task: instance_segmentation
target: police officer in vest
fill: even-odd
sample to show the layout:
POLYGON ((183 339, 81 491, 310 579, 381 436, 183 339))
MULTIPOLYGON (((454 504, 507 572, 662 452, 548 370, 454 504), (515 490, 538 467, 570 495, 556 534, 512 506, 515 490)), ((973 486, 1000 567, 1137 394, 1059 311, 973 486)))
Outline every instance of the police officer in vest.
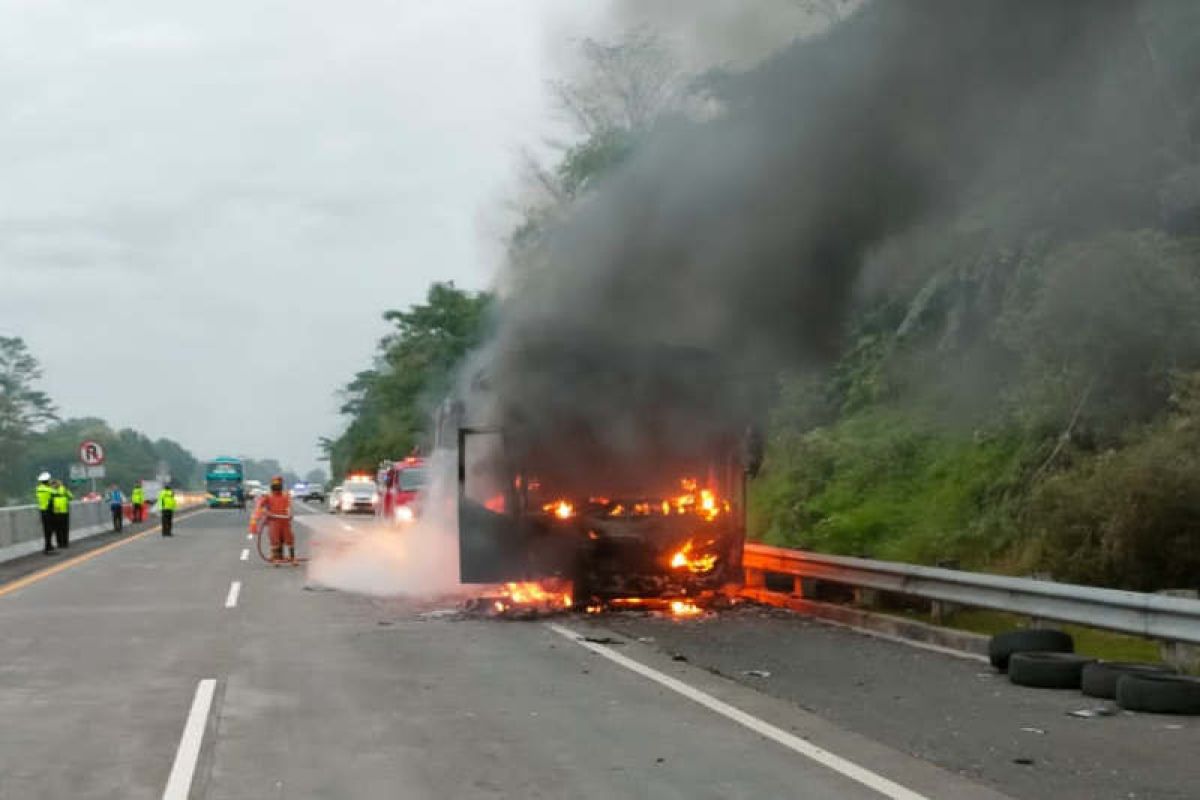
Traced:
POLYGON ((167 484, 161 491, 158 498, 162 516, 162 536, 167 537, 173 536, 173 518, 177 505, 175 494, 171 485, 167 484))
POLYGON ((53 544, 54 524, 51 505, 54 490, 51 484, 51 476, 49 472, 43 471, 38 476, 38 481, 35 491, 36 501, 42 527, 44 540, 44 555, 52 555, 55 551, 53 544))
POLYGON ((70 491, 61 481, 55 480, 53 484, 53 492, 51 503, 53 526, 57 542, 57 548, 64 549, 69 548, 69 533, 70 525, 69 521, 70 505, 73 495, 70 491))
POLYGON ((137 523, 145 520, 145 492, 140 480, 135 485, 131 492, 132 522, 137 523))

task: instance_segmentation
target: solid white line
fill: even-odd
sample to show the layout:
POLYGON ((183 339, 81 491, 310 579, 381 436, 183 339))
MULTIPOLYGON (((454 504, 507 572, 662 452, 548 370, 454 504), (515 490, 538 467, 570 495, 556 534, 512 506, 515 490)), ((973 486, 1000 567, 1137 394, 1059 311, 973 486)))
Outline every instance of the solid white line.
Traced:
POLYGON ((237 603, 241 585, 241 581, 232 581, 228 594, 225 601, 225 608, 234 608, 237 603))
POLYGON ((244 548, 241 552, 240 557, 240 561, 247 561, 249 557, 250 552, 249 548, 244 548))
POLYGON ((549 628, 560 635, 709 709, 779 744, 877 792, 892 800, 929 800, 924 796, 919 794, 758 718, 685 683, 647 666, 612 649, 586 640, 573 631, 555 623, 546 623, 549 628))
POLYGON ((169 777, 162 796, 162 800, 187 800, 200 751, 209 712, 213 699, 216 683, 215 679, 201 679, 198 684, 192 705, 188 715, 169 777))

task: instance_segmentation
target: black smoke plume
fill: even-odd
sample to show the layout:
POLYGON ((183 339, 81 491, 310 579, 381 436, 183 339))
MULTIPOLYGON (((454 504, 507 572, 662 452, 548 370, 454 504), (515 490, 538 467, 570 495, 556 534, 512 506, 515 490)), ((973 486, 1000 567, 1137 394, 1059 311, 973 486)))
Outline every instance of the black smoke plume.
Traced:
POLYGON ((883 0, 869 3, 819 39, 796 42, 748 73, 714 78, 712 90, 724 108, 716 120, 664 122, 619 170, 588 194, 549 235, 540 263, 509 276, 497 334, 480 355, 490 416, 517 429, 533 453, 558 453, 549 472, 591 474, 603 463, 631 474, 744 424, 758 394, 780 367, 824 364, 837 355, 864 260, 886 241, 949 217, 982 192, 1016 199, 985 224, 1000 229, 1035 223, 1028 215, 1050 213, 1095 225, 1111 214, 1127 219, 1153 213, 1133 165, 1145 156, 1162 114, 1158 97, 1140 89, 1145 65, 1137 43, 1136 4, 1109 0, 883 0), (1038 193, 1043 176, 1069 172, 1052 203, 1038 193), (1074 162, 1080 142, 1090 143, 1085 161, 1074 162))

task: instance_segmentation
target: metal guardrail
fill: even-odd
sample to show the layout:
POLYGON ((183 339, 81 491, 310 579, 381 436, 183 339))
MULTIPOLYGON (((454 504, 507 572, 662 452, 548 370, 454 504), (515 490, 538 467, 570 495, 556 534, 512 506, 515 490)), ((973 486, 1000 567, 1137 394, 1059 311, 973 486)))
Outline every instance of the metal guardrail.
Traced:
POLYGON ((1078 624, 1167 641, 1200 644, 1200 600, 1093 587, 849 557, 821 554, 757 544, 746 544, 743 559, 749 589, 764 587, 764 573, 774 573, 890 592, 966 606, 1000 610, 1037 618, 1078 624))

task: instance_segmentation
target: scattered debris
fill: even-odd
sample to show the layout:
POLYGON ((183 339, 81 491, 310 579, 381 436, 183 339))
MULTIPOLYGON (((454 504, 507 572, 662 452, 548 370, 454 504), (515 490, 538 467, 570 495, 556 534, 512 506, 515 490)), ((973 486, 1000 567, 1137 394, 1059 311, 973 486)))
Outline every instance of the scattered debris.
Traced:
POLYGON ((742 674, 747 677, 768 678, 772 675, 769 671, 757 669, 751 669, 749 670, 743 670, 742 674))
POLYGON ((1034 759, 1025 757, 1020 757, 1012 759, 1012 763, 1025 766, 1034 765, 1035 763, 1034 759))
POLYGON ((446 608, 442 609, 437 609, 419 614, 420 619, 434 620, 451 618, 452 619, 460 617, 462 613, 460 609, 456 608, 446 608))
POLYGON ((588 636, 586 635, 582 637, 582 641, 599 644, 614 645, 619 645, 624 644, 624 641, 608 636, 588 636))
POLYGON ((681 662, 687 662, 688 658, 682 654, 678 653, 672 653, 671 656, 672 661, 681 662))
POLYGON ((1101 717, 1112 716, 1117 713, 1117 709, 1113 706, 1100 706, 1092 708, 1082 709, 1067 712, 1068 716, 1087 719, 1101 717))
POLYGON ((1043 735, 1047 732, 1043 729, 1032 727, 1023 727, 1019 729, 1024 732, 1032 733, 1040 735, 1043 735))
POLYGON ((390 620, 377 620, 377 626, 391 626, 395 623, 390 620))
POLYGON ((651 643, 655 641, 655 638, 651 636, 642 636, 637 638, 637 642, 647 643, 651 643))

